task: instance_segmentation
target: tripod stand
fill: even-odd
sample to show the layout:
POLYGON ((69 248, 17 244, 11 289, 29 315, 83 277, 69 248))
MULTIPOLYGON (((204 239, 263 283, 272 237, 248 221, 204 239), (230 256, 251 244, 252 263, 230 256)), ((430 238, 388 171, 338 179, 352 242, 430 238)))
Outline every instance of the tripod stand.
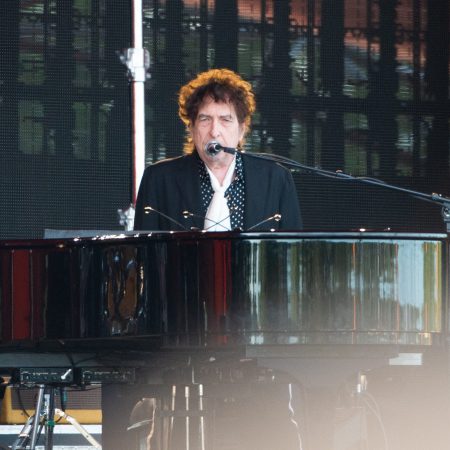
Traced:
POLYGON ((27 450, 25 449, 35 450, 37 441, 42 431, 43 427, 45 427, 45 450, 51 450, 53 447, 54 416, 55 402, 54 404, 55 393, 55 387, 51 385, 39 384, 38 386, 38 393, 34 415, 30 416, 12 446, 12 450, 27 450))
MULTIPOLYGON (((54 418, 55 414, 70 423, 87 440, 97 449, 101 449, 101 445, 77 422, 75 418, 69 416, 63 411, 55 407, 55 390, 61 388, 56 385, 37 384, 38 392, 34 415, 30 416, 12 446, 11 450, 35 450, 37 442, 44 427, 45 429, 45 450, 53 450, 53 436, 55 424, 54 418)), ((63 395, 61 395, 61 408, 65 409, 64 405, 63 395)))

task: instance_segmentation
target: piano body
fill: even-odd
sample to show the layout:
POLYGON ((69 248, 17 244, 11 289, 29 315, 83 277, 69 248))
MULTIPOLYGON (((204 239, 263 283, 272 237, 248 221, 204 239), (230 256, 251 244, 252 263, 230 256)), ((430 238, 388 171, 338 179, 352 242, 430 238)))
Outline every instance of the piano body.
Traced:
MULTIPOLYGON (((439 448, 450 437, 445 422, 449 418, 448 301, 448 235, 358 231, 354 232, 248 233, 142 233, 134 236, 110 235, 82 238, 0 242, 1 366, 4 372, 49 361, 56 366, 70 354, 73 366, 83 367, 75 355, 90 353, 98 364, 137 369, 136 383, 110 386, 104 401, 104 448, 115 448, 142 398, 152 399, 142 407, 164 412, 158 419, 164 424, 154 448, 182 448, 179 443, 189 434, 190 448, 202 448, 206 433, 193 433, 213 409, 217 426, 217 411, 231 409, 244 428, 238 433, 242 448, 275 448, 283 435, 285 448, 326 449, 362 448, 364 441, 376 448, 439 448), (260 434, 248 418, 258 411, 263 397, 270 400, 272 414, 265 414, 258 423, 280 431, 263 435, 264 442, 242 436, 260 434), (184 431, 170 434, 167 424, 183 420, 184 431), (118 401, 123 402, 126 414, 111 413, 118 401), (197 406, 186 409, 187 398, 197 406), (190 433, 184 421, 191 417, 190 433), (380 405, 372 404, 378 396, 380 405)), ((148 429, 141 419, 132 419, 132 429, 148 440, 148 429)), ((208 448, 222 449, 207 432, 208 448)), ((123 441, 122 448, 131 448, 129 441, 123 441)))

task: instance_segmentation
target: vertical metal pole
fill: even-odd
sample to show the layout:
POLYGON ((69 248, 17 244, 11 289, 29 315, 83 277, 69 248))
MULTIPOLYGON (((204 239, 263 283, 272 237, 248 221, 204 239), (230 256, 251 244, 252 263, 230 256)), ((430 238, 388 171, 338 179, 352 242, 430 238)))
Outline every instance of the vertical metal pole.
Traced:
POLYGON ((203 385, 199 383, 198 387, 199 403, 199 407, 200 429, 200 450, 206 450, 205 441, 205 419, 204 414, 203 393, 203 385))
MULTIPOLYGON (((367 60, 367 79, 370 80, 372 76, 372 53, 371 55, 373 36, 373 31, 372 8, 372 0, 367 0, 366 16, 367 16, 366 30, 367 48, 366 46, 367 60)), ((372 175, 372 147, 370 143, 366 144, 366 175, 368 176, 372 175)), ((366 119, 368 120, 367 114, 366 119)))
POLYGON ((262 66, 261 72, 264 73, 265 69, 265 63, 266 31, 266 0, 261 0, 261 4, 260 27, 260 44, 261 48, 260 52, 261 64, 261 68, 262 66))
POLYGON ((172 450, 172 441, 173 437, 174 425, 176 406, 176 385, 172 385, 171 400, 170 419, 168 437, 168 450, 172 450))
POLYGON ((208 0, 200 0, 200 22, 201 26, 200 31, 200 49, 199 62, 201 71, 206 71, 208 68, 208 0))
POLYGON ((46 416, 45 431, 46 429, 45 438, 46 436, 45 443, 45 450, 53 450, 53 440, 55 423, 54 419, 55 411, 55 388, 51 386, 48 389, 48 394, 46 394, 47 399, 46 412, 46 416))
POLYGON ((133 165, 133 179, 132 202, 135 203, 139 186, 145 166, 145 93, 144 89, 146 77, 146 71, 144 65, 144 61, 142 13, 142 0, 133 0, 132 5, 132 14, 133 18, 132 25, 132 47, 133 45, 136 61, 142 63, 135 66, 135 73, 132 82, 132 125, 133 165))
POLYGON ((186 445, 185 450, 189 450, 190 448, 190 419, 189 415, 190 407, 189 403, 190 393, 190 388, 189 386, 185 386, 185 409, 186 413, 185 422, 185 429, 186 433, 185 435, 186 445))
POLYGON ((30 446, 30 450, 35 450, 38 434, 38 429, 40 425, 40 420, 43 404, 44 399, 45 385, 39 385, 38 397, 35 409, 34 420, 30 446))
MULTIPOLYGON (((422 9, 421 0, 413 0, 413 81, 413 98, 417 105, 421 100, 421 82, 420 78, 421 70, 421 13, 422 9)), ((421 146, 421 122, 422 118, 416 109, 413 115, 413 162, 412 173, 413 177, 419 177, 421 172, 420 150, 421 146)))
MULTIPOLYGON (((312 105, 315 97, 315 61, 316 53, 315 48, 316 42, 315 33, 315 0, 308 0, 307 19, 307 93, 308 103, 312 105)), ((316 118, 314 108, 310 106, 306 114, 307 138, 306 136, 307 146, 307 164, 315 165, 317 156, 315 149, 315 128, 316 118)))

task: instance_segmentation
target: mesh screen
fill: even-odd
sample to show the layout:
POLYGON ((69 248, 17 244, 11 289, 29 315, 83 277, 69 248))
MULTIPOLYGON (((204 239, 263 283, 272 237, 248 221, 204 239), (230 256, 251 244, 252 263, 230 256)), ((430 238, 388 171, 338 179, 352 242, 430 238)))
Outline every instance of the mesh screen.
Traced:
MULTIPOLYGON (((144 45, 151 54, 151 78, 146 84, 146 163, 181 154, 185 132, 177 114, 177 90, 196 73, 212 67, 228 67, 241 73, 254 86, 259 106, 245 150, 280 154, 309 166, 342 171, 361 177, 379 178, 393 185, 428 193, 450 194, 449 159, 449 6, 446 0, 178 0, 144 0, 144 45)), ((131 197, 130 83, 116 53, 131 46, 131 2, 96 0, 53 0, 35 1, 3 2, 0 23, 0 123, 2 211, 0 238, 41 236, 44 228, 118 229, 117 209, 127 207, 131 197)), ((305 172, 294 173, 307 229, 385 228, 418 231, 443 231, 440 207, 388 189, 332 179, 305 172)))
POLYGON ((130 195, 130 115, 129 88, 125 68, 118 59, 116 52, 130 43, 130 11, 118 2, 107 10, 99 2, 43 1, 21 1, 2 3, 0 48, 1 66, 0 70, 1 90, 0 118, 1 128, 0 142, 2 154, 1 175, 2 190, 1 205, 4 219, 1 223, 1 238, 41 237, 45 228, 76 229, 80 228, 99 229, 118 228, 117 209, 128 206, 130 195))

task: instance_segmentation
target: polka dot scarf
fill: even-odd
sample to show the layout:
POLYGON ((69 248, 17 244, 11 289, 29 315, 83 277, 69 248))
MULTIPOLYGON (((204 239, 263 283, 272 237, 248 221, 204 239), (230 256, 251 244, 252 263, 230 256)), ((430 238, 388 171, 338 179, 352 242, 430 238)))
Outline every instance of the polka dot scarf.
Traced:
MULTIPOLYGON (((242 157, 239 153, 236 153, 236 162, 235 175, 234 179, 227 190, 225 192, 228 207, 231 213, 231 230, 243 229, 244 225, 245 184, 242 157)), ((201 194, 201 201, 204 213, 205 215, 214 193, 209 176, 202 160, 199 157, 199 170, 201 194)))

